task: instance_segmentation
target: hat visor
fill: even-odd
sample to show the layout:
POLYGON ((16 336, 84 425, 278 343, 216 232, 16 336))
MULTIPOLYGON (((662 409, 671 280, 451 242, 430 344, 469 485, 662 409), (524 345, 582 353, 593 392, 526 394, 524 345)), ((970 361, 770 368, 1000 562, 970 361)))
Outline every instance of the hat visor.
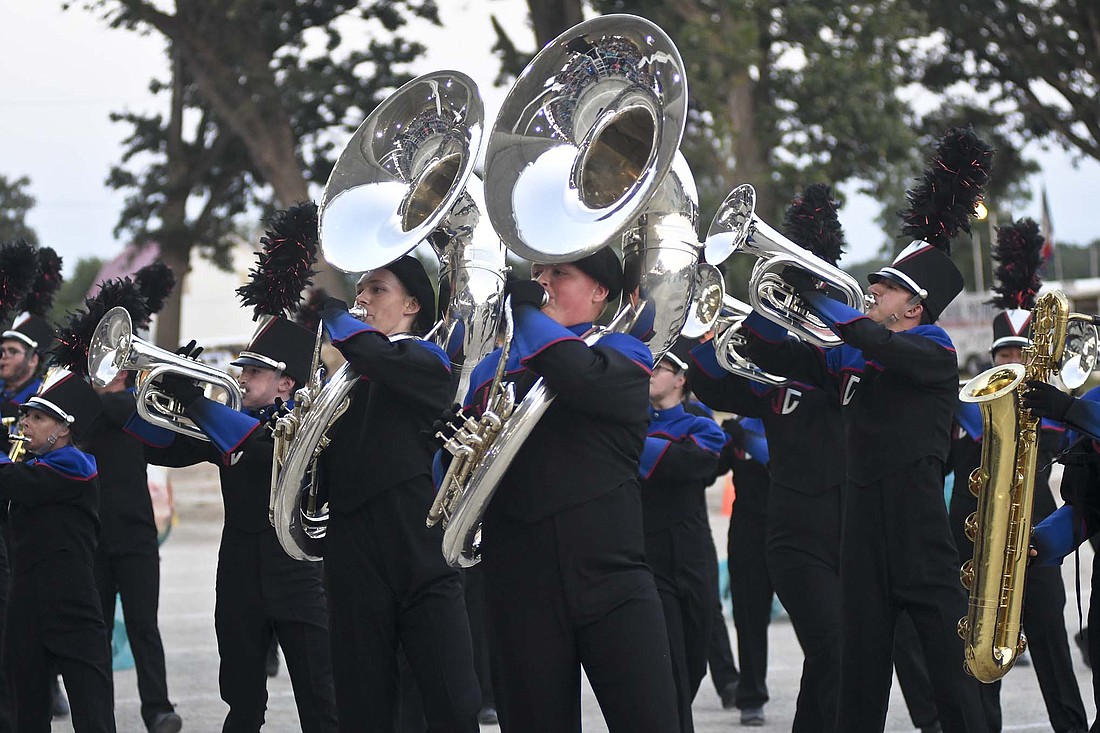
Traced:
POLYGON ((277 368, 271 364, 249 356, 243 356, 231 362, 231 365, 241 367, 249 366, 254 367, 272 369, 277 368))
POLYGON ((1014 337, 1004 337, 994 341, 990 348, 991 354, 1002 348, 1009 347, 1016 347, 1023 348, 1032 345, 1032 341, 1026 338, 1012 336, 1014 337))
POLYGON ((25 414, 29 410, 33 409, 41 411, 63 423, 67 424, 71 421, 70 416, 62 411, 53 404, 40 399, 36 397, 32 397, 31 399, 20 405, 20 411, 25 414))
POLYGON ((913 289, 910 284, 889 272, 876 271, 867 275, 868 283, 873 284, 877 283, 883 280, 887 280, 903 288, 914 295, 919 295, 913 289))

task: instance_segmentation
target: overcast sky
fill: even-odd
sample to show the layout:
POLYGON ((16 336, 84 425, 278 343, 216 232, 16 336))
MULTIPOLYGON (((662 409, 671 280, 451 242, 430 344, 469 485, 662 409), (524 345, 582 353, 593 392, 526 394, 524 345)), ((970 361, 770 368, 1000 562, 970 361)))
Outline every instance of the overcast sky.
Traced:
MULTIPOLYGON (((111 165, 121 157, 121 140, 129 126, 112 124, 107 118, 110 111, 155 111, 147 86, 151 77, 166 77, 163 46, 158 37, 113 30, 80 8, 62 13, 60 0, 5 0, 0 33, 0 71, 4 92, 0 102, 0 173, 10 178, 28 175, 37 204, 28 218, 44 245, 53 246, 64 258, 67 273, 82 256, 113 257, 122 247, 112 234, 123 199, 103 183, 111 165)), ((525 30, 526 0, 439 0, 446 28, 426 28, 420 37, 431 50, 414 71, 421 73, 448 67, 469 73, 481 86, 490 120, 506 91, 490 86, 497 69, 494 58, 472 54, 471 49, 488 46, 492 33, 487 14, 494 11, 508 27, 515 29, 520 46, 531 46, 530 33, 525 30)), ((1013 215, 1039 217, 1039 187, 1047 186, 1056 240, 1083 244, 1100 237, 1094 194, 1100 187, 1100 163, 1087 161, 1075 168, 1068 153, 1034 151, 1045 170, 1031 181, 1037 194, 1028 208, 1013 215)), ((873 255, 885 236, 873 223, 876 207, 872 201, 854 196, 840 214, 850 249, 843 262, 858 262, 873 255)))

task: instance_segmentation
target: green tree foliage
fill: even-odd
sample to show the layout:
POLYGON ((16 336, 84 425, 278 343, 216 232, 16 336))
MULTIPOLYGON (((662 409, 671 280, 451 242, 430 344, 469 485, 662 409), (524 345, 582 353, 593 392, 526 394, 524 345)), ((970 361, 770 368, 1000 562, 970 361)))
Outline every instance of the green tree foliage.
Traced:
POLYGON ((935 23, 945 43, 929 46, 922 63, 924 83, 931 89, 961 95, 965 93, 991 109, 1009 110, 1014 130, 1029 140, 1053 140, 1067 149, 1100 161, 1100 75, 1100 4, 1093 0, 997 0, 923 0, 922 4, 935 23))
POLYGON ((64 279, 55 297, 49 318, 54 323, 62 322, 67 313, 83 308, 85 297, 96 279, 104 264, 103 259, 91 257, 78 260, 70 275, 64 279))
POLYGON ((32 244, 38 245, 37 235, 34 230, 25 223, 27 214, 34 206, 37 200, 29 193, 30 179, 25 176, 13 180, 0 174, 0 241, 12 241, 18 239, 23 239, 32 244))
MULTIPOLYGON (((205 0, 176 0, 170 4, 150 0, 80 0, 75 3, 101 15, 112 27, 164 36, 183 82, 182 103, 189 112, 186 123, 196 111, 201 121, 187 155, 219 158, 208 167, 176 170, 175 180, 185 183, 206 176, 222 176, 218 183, 206 182, 210 192, 225 196, 210 209, 210 216, 225 216, 241 208, 249 195, 268 197, 256 187, 270 186, 269 208, 284 207, 309 198, 308 183, 326 181, 337 147, 332 133, 340 128, 353 129, 389 92, 412 77, 405 67, 424 51, 422 45, 400 34, 414 18, 438 23, 435 0, 226 0, 214 4, 205 0)), ((172 120, 122 115, 136 129, 131 148, 136 152, 153 149, 164 157, 172 120)), ((135 201, 128 211, 132 217, 156 215, 135 201)), ((336 291, 341 280, 323 273, 317 280, 336 291)), ((127 185, 139 182, 121 177, 117 182, 127 185)), ((222 223, 220 232, 232 227, 222 223)))

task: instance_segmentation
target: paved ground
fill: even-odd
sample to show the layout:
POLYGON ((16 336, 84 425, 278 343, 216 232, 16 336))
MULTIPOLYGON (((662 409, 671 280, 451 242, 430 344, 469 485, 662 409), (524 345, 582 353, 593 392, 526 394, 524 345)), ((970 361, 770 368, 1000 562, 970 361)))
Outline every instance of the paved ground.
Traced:
MULTIPOLYGON (((213 628, 214 577, 221 510, 215 475, 211 470, 187 469, 172 472, 179 522, 162 549, 163 562, 160 621, 166 649, 170 694, 185 722, 183 730, 198 733, 218 731, 226 709, 218 695, 217 677, 218 659, 213 628)), ((772 699, 765 710, 769 719, 764 731, 790 731, 802 658, 790 624, 782 617, 772 624, 769 633, 770 652, 768 680, 772 699)), ((1033 670, 1028 667, 1014 669, 1005 679, 1002 695, 1006 731, 1050 731, 1033 670)), ((739 729, 737 711, 724 711, 710 681, 706 679, 694 705, 696 732, 709 733, 739 729)), ((271 680, 267 731, 281 733, 300 730, 286 672, 271 680)), ((142 729, 133 670, 115 673, 118 733, 140 733, 142 729)), ((886 731, 913 731, 895 683, 886 731)), ((594 698, 587 689, 584 704, 585 732, 607 731, 594 698)), ((1089 715, 1093 715, 1090 672, 1074 647, 1076 669, 1089 715)), ((724 537, 726 519, 717 511, 720 491, 714 490, 712 523, 717 536, 724 537)), ((1083 604, 1087 601, 1092 556, 1082 552, 1083 604)), ((1072 600, 1067 608, 1067 624, 1074 632, 1078 627, 1075 604, 1072 600)), ((1073 563, 1067 561, 1065 572, 1071 597, 1073 585, 1073 563)), ((66 732, 73 730, 66 720, 59 720, 53 729, 66 732)), ((494 731, 496 726, 485 726, 483 730, 494 731)))

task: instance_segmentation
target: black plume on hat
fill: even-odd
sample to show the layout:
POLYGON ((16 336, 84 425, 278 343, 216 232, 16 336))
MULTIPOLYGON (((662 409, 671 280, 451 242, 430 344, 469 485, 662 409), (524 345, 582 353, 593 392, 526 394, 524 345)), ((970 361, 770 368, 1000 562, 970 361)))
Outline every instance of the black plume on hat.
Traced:
POLYGON ((970 220, 981 197, 983 186, 988 182, 994 150, 969 127, 951 128, 941 138, 925 168, 920 184, 908 192, 909 209, 900 213, 903 221, 902 235, 911 240, 922 240, 950 255, 952 240, 960 230, 970 232, 970 220))
POLYGON ((302 293, 309 285, 315 273, 312 267, 316 261, 319 235, 317 206, 312 202, 302 202, 274 214, 269 221, 269 228, 261 239, 262 250, 258 252, 256 265, 250 272, 250 281, 236 290, 243 305, 254 307, 253 321, 265 316, 286 316, 296 310, 302 298, 302 293))
POLYGON ((1042 282, 1040 275, 1044 238, 1037 223, 1029 217, 997 229, 997 237, 993 247, 992 256, 997 264, 995 271, 996 284, 993 288, 995 295, 991 303, 999 309, 1033 309, 1042 282))
POLYGON ((159 312, 164 306, 177 281, 175 274, 168 266, 158 260, 140 269, 134 276, 134 281, 139 291, 146 302, 146 322, 142 326, 146 325, 151 315, 159 312))
POLYGON ((36 316, 45 317, 52 306, 54 298, 62 283, 62 259, 52 248, 42 247, 37 250, 37 273, 32 286, 25 296, 21 310, 36 316))
POLYGON ((845 244, 843 231, 838 219, 837 201, 833 199, 831 189, 826 184, 816 183, 805 188, 802 193, 793 199, 785 212, 784 221, 787 236, 794 242, 803 247, 830 264, 835 265, 843 253, 845 244))
POLYGON ((85 300, 85 309, 69 312, 64 324, 58 326, 54 362, 81 376, 87 376, 87 362, 89 347, 97 326, 107 311, 118 306, 125 308, 130 315, 134 324, 147 323, 149 318, 148 302, 137 285, 128 277, 102 282, 96 295, 85 300))
POLYGON ((0 244, 0 321, 6 322, 11 311, 21 307, 24 297, 34 281, 38 266, 38 256, 34 247, 24 240, 0 244))

